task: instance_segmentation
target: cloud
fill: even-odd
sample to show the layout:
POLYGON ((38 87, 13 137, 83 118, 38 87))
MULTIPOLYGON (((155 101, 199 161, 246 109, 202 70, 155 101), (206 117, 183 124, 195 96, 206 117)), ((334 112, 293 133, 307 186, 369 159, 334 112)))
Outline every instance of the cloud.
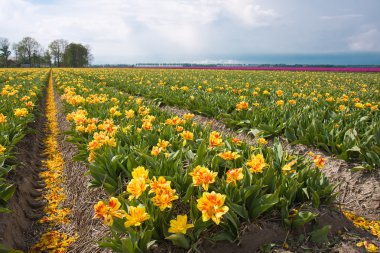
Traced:
POLYGON ((377 29, 373 28, 367 31, 356 35, 349 38, 349 48, 355 51, 373 51, 380 52, 380 33, 377 29))
POLYGON ((234 22, 237 26, 257 27, 268 26, 276 16, 276 12, 272 9, 256 4, 257 0, 185 0, 181 1, 173 0, 163 0, 159 1, 149 0, 130 1, 118 0, 99 0, 85 1, 68 0, 64 1, 16 0, 0 0, 1 5, 0 14, 0 22, 8 25, 2 36, 10 37, 11 41, 17 41, 26 36, 33 36, 46 47, 50 41, 59 38, 63 38, 71 41, 84 43, 92 46, 95 57, 100 54, 104 59, 105 54, 112 55, 122 54, 127 55, 171 54, 183 52, 188 55, 195 54, 207 49, 210 45, 206 38, 211 31, 226 19, 230 22, 234 22))
POLYGON ((190 63, 197 64, 241 64, 242 62, 240 61, 229 59, 230 60, 224 59, 217 60, 207 59, 202 59, 204 60, 190 61, 190 63))
POLYGON ((0 0, 0 18, 1 30, 2 36, 7 37, 11 34, 11 39, 18 36, 20 32, 24 31, 24 23, 33 21, 33 16, 36 11, 38 11, 38 7, 26 1, 22 0, 8 1, 4 0, 0 0))
POLYGON ((377 42, 380 25, 375 10, 379 0, 368 0, 368 4, 359 6, 350 2, 346 2, 347 10, 342 10, 342 5, 325 0, 308 2, 296 0, 290 0, 286 2, 273 0, 122 0, 0 0, 0 19, 1 29, 0 36, 8 38, 12 43, 20 41, 24 36, 32 36, 46 48, 52 40, 62 38, 72 42, 77 42, 90 45, 95 59, 95 63, 124 63, 164 61, 202 61, 202 59, 236 59, 238 55, 257 54, 334 52, 343 48, 353 51, 372 50, 379 47, 377 42), (332 13, 344 13, 344 15, 325 15, 326 8, 332 13))
POLYGON ((142 26, 142 29, 147 28, 152 34, 159 34, 158 38, 165 40, 170 44, 170 50, 174 46, 192 52, 201 50, 207 42, 203 38, 206 30, 213 26, 217 26, 219 22, 225 18, 241 25, 256 27, 268 25, 276 16, 276 12, 271 9, 266 9, 254 4, 257 1, 247 0, 218 0, 214 1, 204 0, 187 0, 183 1, 171 0, 152 1, 150 0, 142 0, 138 1, 130 2, 124 7, 126 16, 133 19, 142 26))
POLYGON ((320 16, 320 19, 323 20, 341 20, 352 19, 359 18, 363 16, 362 14, 348 14, 344 15, 328 16, 320 16))
POLYGON ((232 19, 236 19, 246 25, 254 27, 266 26, 270 24, 278 15, 276 11, 272 9, 264 9, 261 5, 255 4, 255 1, 243 0, 244 1, 234 0, 228 0, 222 1, 221 6, 222 11, 226 11, 228 16, 232 19))
POLYGON ((126 9, 128 15, 135 17, 140 22, 152 27, 172 25, 206 25, 216 21, 224 15, 232 20, 240 21, 248 25, 256 26, 256 25, 260 26, 265 19, 269 19, 276 16, 276 12, 272 9, 265 8, 255 3, 258 1, 252 0, 216 0, 212 1, 208 0, 185 0, 181 1, 173 0, 163 0, 159 1, 145 0, 139 0, 141 1, 129 2, 126 9), (128 13, 128 9, 133 11, 128 13))

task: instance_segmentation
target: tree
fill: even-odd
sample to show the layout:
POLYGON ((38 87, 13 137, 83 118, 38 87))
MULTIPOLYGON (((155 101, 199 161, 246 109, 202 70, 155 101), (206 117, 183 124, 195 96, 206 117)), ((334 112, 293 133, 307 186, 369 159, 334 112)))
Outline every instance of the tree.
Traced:
POLYGON ((66 48, 64 55, 64 60, 65 66, 72 67, 83 67, 88 66, 90 61, 91 55, 89 49, 90 48, 82 45, 83 44, 70 43, 66 48))
POLYGON ((88 62, 89 64, 93 61, 94 57, 92 53, 91 52, 91 46, 88 44, 85 46, 88 52, 88 62))
POLYGON ((39 67, 48 65, 51 66, 53 60, 55 65, 59 67, 63 66, 76 67, 84 67, 89 65, 93 58, 91 53, 91 49, 89 45, 83 45, 79 43, 72 43, 68 44, 67 40, 59 39, 52 41, 49 45, 48 50, 45 50, 33 37, 25 37, 20 41, 12 45, 13 50, 15 57, 15 61, 8 60, 11 53, 9 49, 10 45, 8 39, 0 37, 0 66, 4 66, 8 67, 10 62, 14 66, 24 66, 27 64, 32 67, 39 67))
POLYGON ((14 48, 16 52, 16 54, 20 63, 27 63, 31 65, 33 64, 33 59, 35 63, 36 61, 41 55, 41 47, 39 43, 33 38, 29 37, 24 37, 20 42, 14 45, 14 48))
POLYGON ((11 54, 11 51, 9 50, 10 46, 8 39, 4 38, 0 38, 0 58, 2 59, 3 65, 4 67, 8 67, 8 58, 11 54))
POLYGON ((23 52, 19 51, 19 45, 15 43, 12 46, 13 49, 15 54, 15 59, 17 63, 20 63, 23 57, 23 55, 21 55, 22 53, 23 52))
POLYGON ((49 44, 49 47, 50 55, 53 57, 55 65, 58 67, 60 67, 62 62, 64 61, 63 58, 68 43, 66 40, 62 39, 58 39, 53 41, 49 44))
POLYGON ((51 68, 51 60, 52 58, 50 53, 49 50, 46 50, 43 57, 43 61, 44 63, 49 65, 51 68))

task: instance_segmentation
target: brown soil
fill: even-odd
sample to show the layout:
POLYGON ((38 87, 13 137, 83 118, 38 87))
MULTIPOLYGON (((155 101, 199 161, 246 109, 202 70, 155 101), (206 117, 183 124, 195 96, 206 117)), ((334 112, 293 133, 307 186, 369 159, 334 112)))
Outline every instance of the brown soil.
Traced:
POLYGON ((43 138, 44 133, 43 128, 45 120, 43 114, 45 103, 45 96, 42 96, 39 105, 40 111, 35 114, 36 119, 34 123, 30 124, 28 128, 34 130, 34 133, 30 132, 16 145, 14 152, 16 153, 15 162, 17 166, 14 174, 10 175, 10 180, 16 187, 16 191, 9 203, 9 208, 14 212, 7 214, 0 214, 0 242, 9 247, 25 251, 38 240, 40 226, 37 222, 43 215, 43 208, 46 202, 41 198, 44 185, 43 181, 39 178, 39 174, 42 164, 41 165, 43 146, 43 138))
POLYGON ((76 234, 79 236, 76 242, 70 246, 69 252, 87 253, 106 252, 110 252, 107 250, 99 248, 98 241, 109 234, 109 230, 105 225, 104 227, 99 219, 93 219, 94 215, 94 205, 100 200, 106 199, 106 195, 98 188, 89 188, 90 177, 86 173, 88 169, 84 163, 73 161, 73 157, 78 151, 74 144, 70 143, 65 140, 64 132, 70 130, 70 125, 66 120, 65 116, 63 113, 62 102, 56 94, 55 99, 58 111, 58 123, 62 134, 59 139, 60 147, 63 158, 65 162, 64 174, 63 175, 65 179, 64 187, 66 191, 67 198, 64 204, 72 209, 72 212, 70 216, 70 223, 63 226, 62 230, 66 233, 72 235, 76 234))
POLYGON ((247 252, 257 252, 260 248, 263 245, 275 242, 280 242, 286 239, 287 234, 286 230, 277 223, 268 221, 269 222, 261 222, 257 224, 253 223, 245 227, 242 235, 238 244, 222 241, 215 243, 207 242, 209 241, 204 242, 200 249, 203 252, 211 253, 232 252, 240 253, 247 252))

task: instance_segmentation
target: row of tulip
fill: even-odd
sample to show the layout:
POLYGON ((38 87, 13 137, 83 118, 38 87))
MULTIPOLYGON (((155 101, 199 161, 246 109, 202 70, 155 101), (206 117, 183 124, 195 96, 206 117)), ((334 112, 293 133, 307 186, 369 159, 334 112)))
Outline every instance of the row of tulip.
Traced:
POLYGON ((11 171, 15 170, 14 154, 13 150, 15 146, 25 135, 29 131, 28 124, 33 122, 38 102, 43 90, 47 78, 48 70, 35 70, 29 69, 27 70, 0 70, 0 213, 7 213, 11 211, 7 208, 7 203, 15 191, 15 186, 7 181, 7 177, 11 171))
POLYGON ((88 163, 92 187, 102 187, 110 196, 108 200, 100 200, 94 207, 96 217, 101 219, 112 232, 112 236, 103 240, 100 245, 111 249, 116 252, 143 252, 153 245, 168 240, 178 247, 196 249, 201 241, 200 238, 216 241, 220 240, 237 241, 241 232, 242 223, 251 222, 265 215, 278 216, 284 225, 290 228, 298 227, 317 219, 319 205, 334 201, 333 187, 322 173, 324 159, 318 156, 299 156, 286 153, 276 139, 273 146, 268 146, 264 138, 255 146, 250 146, 238 139, 225 136, 208 128, 203 128, 193 121, 194 114, 186 114, 183 118, 163 112, 150 102, 126 94, 122 88, 110 83, 93 81, 93 70, 83 70, 71 71, 62 70, 55 71, 54 79, 65 105, 66 117, 72 124, 72 130, 68 132, 71 141, 77 145, 79 150, 76 159, 88 163))

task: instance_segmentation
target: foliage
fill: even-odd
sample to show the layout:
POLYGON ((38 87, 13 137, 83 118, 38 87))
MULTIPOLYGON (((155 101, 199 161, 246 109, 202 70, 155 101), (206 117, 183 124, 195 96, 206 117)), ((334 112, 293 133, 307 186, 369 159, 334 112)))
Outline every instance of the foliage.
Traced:
POLYGON ((69 43, 65 48, 63 56, 64 64, 65 66, 70 67, 84 67, 89 65, 91 59, 90 50, 88 46, 85 46, 81 44, 73 43, 69 43))

